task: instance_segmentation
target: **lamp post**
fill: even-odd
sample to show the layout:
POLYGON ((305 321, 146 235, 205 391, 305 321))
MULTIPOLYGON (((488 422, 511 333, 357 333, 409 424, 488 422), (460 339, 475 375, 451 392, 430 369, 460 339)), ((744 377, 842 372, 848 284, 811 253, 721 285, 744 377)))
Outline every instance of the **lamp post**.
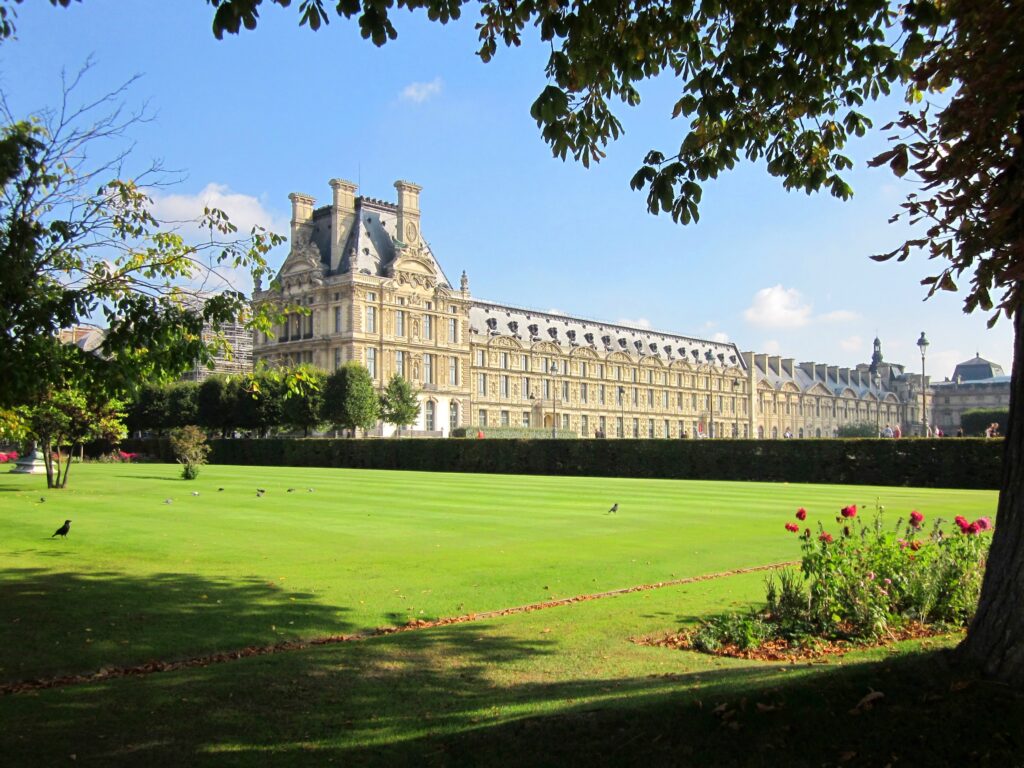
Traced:
POLYGON ((921 354, 922 362, 922 377, 921 381, 922 391, 922 423, 925 437, 929 436, 929 431, 926 406, 925 357, 926 359, 926 351, 929 344, 924 332, 922 332, 917 342, 921 354))
POLYGON ((876 371, 873 377, 873 382, 876 389, 876 437, 881 437, 880 426, 881 388, 881 375, 876 371))
POLYGON ((708 364, 709 370, 708 372, 709 408, 710 415, 708 429, 708 435, 709 439, 714 439, 714 397, 712 389, 713 385, 712 378, 712 365, 714 357, 710 349, 705 352, 705 358, 708 364))
POLYGON ((552 438, 557 439, 557 381, 556 376, 558 371, 557 364, 557 360, 549 360, 548 371, 552 379, 552 404, 553 408, 552 429, 552 438))

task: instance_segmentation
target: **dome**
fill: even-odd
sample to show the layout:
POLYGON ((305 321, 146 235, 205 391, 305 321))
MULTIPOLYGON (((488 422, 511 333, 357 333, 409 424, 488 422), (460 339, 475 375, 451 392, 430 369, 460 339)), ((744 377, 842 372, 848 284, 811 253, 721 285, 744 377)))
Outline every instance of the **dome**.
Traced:
POLYGON ((978 354, 973 358, 957 365, 953 374, 953 381, 960 381, 964 382, 982 380, 1005 375, 1002 367, 997 364, 982 358, 978 354))

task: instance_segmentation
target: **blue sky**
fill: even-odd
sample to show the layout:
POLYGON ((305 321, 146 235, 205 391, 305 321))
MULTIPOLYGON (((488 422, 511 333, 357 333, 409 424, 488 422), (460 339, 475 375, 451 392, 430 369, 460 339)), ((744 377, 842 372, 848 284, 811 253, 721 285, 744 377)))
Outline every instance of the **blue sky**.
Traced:
MULTIPOLYGON (((56 102, 61 70, 76 71, 91 54, 96 63, 82 92, 106 92, 136 73, 142 76, 126 97, 130 106, 147 102, 155 119, 132 130, 137 165, 156 159, 186 175, 158 204, 170 214, 199 213, 206 199, 223 207, 243 226, 257 220, 287 234, 290 191, 302 191, 328 203, 332 176, 358 181, 363 194, 392 201, 397 178, 422 184, 423 233, 452 280, 466 269, 474 296, 525 306, 733 341, 741 348, 848 366, 869 359, 874 334, 881 336, 886 359, 920 369, 916 340, 923 329, 929 337, 928 373, 941 378, 976 351, 1010 369, 1013 331, 1004 319, 989 331, 983 315, 964 316, 959 295, 942 295, 926 302, 919 281, 932 266, 920 255, 902 264, 873 262, 867 257, 900 243, 902 229, 886 223, 908 188, 885 169, 866 169, 863 162, 885 145, 880 131, 850 146, 858 167, 850 176, 857 196, 845 204, 826 195, 788 193, 757 164, 748 163, 705 187, 700 224, 684 227, 646 213, 645 195, 629 190, 629 181, 648 149, 678 146, 684 127, 668 118, 680 85, 667 78, 642 85, 643 104, 618 111, 627 134, 609 148, 607 160, 590 169, 552 157, 528 111, 544 84, 544 47, 530 43, 480 64, 472 16, 443 28, 400 10, 394 15, 400 38, 380 49, 361 39, 354 25, 337 19, 316 34, 298 27, 295 9, 265 8, 257 31, 216 41, 209 29, 213 11, 202 1, 90 0, 63 10, 42 2, 18 6, 18 39, 0 46, 0 84, 16 112, 24 113, 56 102)), ((879 126, 896 112, 898 100, 874 106, 879 126)))

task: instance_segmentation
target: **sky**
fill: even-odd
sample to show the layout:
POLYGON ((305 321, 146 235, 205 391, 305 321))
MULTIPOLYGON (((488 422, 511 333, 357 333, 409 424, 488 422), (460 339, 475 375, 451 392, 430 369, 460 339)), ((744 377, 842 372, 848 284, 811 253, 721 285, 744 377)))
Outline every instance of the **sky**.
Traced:
MULTIPOLYGON (((200 215, 205 203, 222 207, 243 230, 256 222, 287 235, 291 192, 303 192, 329 204, 331 177, 350 179, 367 196, 396 201, 393 183, 401 178, 421 185, 422 234, 452 281, 465 269, 473 296, 519 306, 733 342, 741 349, 849 366, 870 360, 873 337, 880 336, 885 360, 921 370, 916 340, 924 330, 930 342, 926 372, 939 380, 977 352, 1010 371, 1013 329, 1004 318, 988 330, 984 313, 962 314, 962 294, 943 294, 928 300, 920 280, 937 266, 919 254, 903 263, 870 261, 869 256, 902 244, 906 230, 887 222, 911 187, 885 169, 867 169, 864 162, 887 146, 881 128, 901 106, 898 97, 871 106, 877 129, 847 147, 857 166, 848 178, 856 192, 852 201, 787 191, 757 163, 745 163, 705 186, 699 224, 684 226, 646 211, 646 195, 628 187, 647 150, 677 148, 686 126, 670 117, 681 84, 668 77, 641 84, 642 105, 617 109, 626 132, 592 168, 553 158, 528 110, 545 85, 545 47, 531 40, 518 49, 501 49, 490 64, 479 61, 472 12, 444 27, 417 15, 395 10, 399 38, 379 49, 360 38, 355 24, 336 18, 317 33, 298 27, 298 11, 265 4, 257 30, 217 41, 211 31, 212 9, 202 0, 87 0, 63 10, 42 2, 18 6, 18 39, 0 44, 0 88, 19 116, 58 103, 62 71, 72 75, 91 57, 94 63, 78 91, 82 99, 106 93, 138 74, 123 98, 128 108, 145 108, 152 119, 132 127, 132 162, 141 169, 156 159, 181 178, 154 198, 158 214, 177 219, 200 215)), ((286 258, 287 248, 277 249, 269 259, 275 268, 286 258)))

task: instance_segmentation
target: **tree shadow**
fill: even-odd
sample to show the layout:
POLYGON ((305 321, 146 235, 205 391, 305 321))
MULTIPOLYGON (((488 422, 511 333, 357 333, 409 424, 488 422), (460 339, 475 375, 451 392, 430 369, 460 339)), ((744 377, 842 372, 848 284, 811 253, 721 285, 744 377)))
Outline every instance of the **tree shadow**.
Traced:
POLYGON ((198 655, 331 633, 346 633, 353 628, 344 618, 350 609, 320 603, 312 593, 289 591, 261 578, 227 579, 208 578, 186 573, 161 573, 144 577, 113 571, 82 573, 40 568, 0 568, 0 682, 92 672, 104 667, 135 665, 152 660, 171 661, 198 655))

